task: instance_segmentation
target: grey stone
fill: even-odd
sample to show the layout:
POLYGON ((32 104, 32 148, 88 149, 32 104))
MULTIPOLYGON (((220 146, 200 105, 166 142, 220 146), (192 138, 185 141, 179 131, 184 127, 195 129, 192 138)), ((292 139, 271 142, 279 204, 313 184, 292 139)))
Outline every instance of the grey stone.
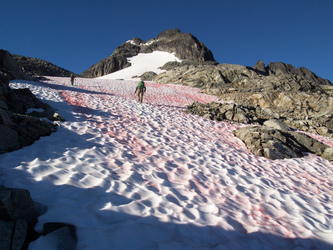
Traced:
POLYGON ((330 161, 333 161, 333 148, 329 147, 327 148, 326 148, 322 155, 322 157, 330 161))
POLYGON ((263 124, 263 125, 274 128, 281 130, 290 131, 290 130, 289 126, 285 123, 281 121, 273 119, 272 119, 265 121, 263 124))
POLYGON ((241 123, 248 124, 250 122, 249 119, 244 112, 237 112, 232 119, 233 121, 241 123))
MULTIPOLYGON (((282 153, 273 149, 269 148, 264 148, 264 149, 263 153, 264 152, 263 156, 270 159, 274 160, 279 159, 283 159, 287 157, 282 153)), ((260 156, 262 156, 262 153, 260 153, 260 156)), ((252 151, 255 152, 257 151, 252 151)), ((259 153, 258 151, 257 154, 259 153)))
POLYGON ((151 81, 158 75, 154 72, 151 71, 147 72, 146 72, 140 76, 140 79, 144 81, 151 81))

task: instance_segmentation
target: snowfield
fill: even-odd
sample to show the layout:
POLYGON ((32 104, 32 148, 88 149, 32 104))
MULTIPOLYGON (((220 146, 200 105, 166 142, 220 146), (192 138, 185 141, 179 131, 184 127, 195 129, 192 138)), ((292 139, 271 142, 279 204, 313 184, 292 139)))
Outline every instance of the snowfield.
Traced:
MULTIPOLYGON (((311 154, 299 159, 271 160, 253 155, 231 132, 241 126, 224 122, 216 122, 182 112, 185 106, 194 101, 204 102, 219 101, 216 97, 199 93, 198 89, 176 85, 162 85, 148 81, 143 104, 137 102, 134 92, 137 82, 105 79, 75 79, 75 86, 71 86, 69 78, 49 77, 50 81, 40 82, 12 81, 11 88, 29 87, 36 96, 56 109, 67 121, 59 123, 58 131, 47 137, 43 137, 32 145, 13 152, 0 155, 0 184, 8 187, 29 189, 35 202, 46 205, 48 209, 39 219, 36 230, 41 231, 45 222, 61 222, 75 225, 78 241, 77 249, 277 249, 333 249, 333 163, 311 154)), ((41 238, 31 244, 29 249, 55 249, 58 243, 56 236, 49 235, 41 238)), ((322 141, 333 147, 333 140, 321 137, 322 141)))

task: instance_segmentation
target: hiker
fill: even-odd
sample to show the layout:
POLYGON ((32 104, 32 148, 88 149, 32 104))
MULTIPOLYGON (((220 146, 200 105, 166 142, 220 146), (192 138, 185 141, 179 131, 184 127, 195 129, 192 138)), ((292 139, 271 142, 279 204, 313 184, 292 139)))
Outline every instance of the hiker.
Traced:
POLYGON ((75 77, 73 73, 72 73, 70 77, 71 85, 73 86, 74 85, 74 81, 75 77))
POLYGON ((146 91, 146 89, 144 81, 140 81, 134 93, 134 95, 137 91, 138 93, 138 101, 142 103, 143 99, 143 95, 146 91))

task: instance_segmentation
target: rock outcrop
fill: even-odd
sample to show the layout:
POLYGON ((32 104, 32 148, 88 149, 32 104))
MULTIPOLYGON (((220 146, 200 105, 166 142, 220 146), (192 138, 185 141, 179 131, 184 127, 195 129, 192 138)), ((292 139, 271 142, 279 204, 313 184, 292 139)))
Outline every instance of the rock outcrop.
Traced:
POLYGON ((35 240, 39 235, 34 231, 34 227, 37 221, 37 218, 39 215, 37 210, 35 204, 31 198, 29 191, 21 189, 11 189, 0 186, 0 243, 1 249, 7 250, 14 249, 26 249, 29 242, 35 240))
MULTIPOLYGON (((255 124, 259 126, 245 127, 233 132, 235 135, 241 139, 254 154, 272 159, 277 159, 301 157, 304 156, 304 152, 312 153, 331 161, 333 160, 333 149, 326 145, 308 136, 303 133, 293 132, 291 128, 287 125, 288 120, 271 110, 266 108, 247 106, 231 103, 219 103, 213 102, 206 104, 195 102, 190 104, 184 112, 202 116, 208 119, 220 121, 226 121, 247 124, 255 124)), ((331 130, 327 131, 332 134, 331 130)))
POLYGON ((5 52, 5 57, 2 57, 0 72, 0 153, 9 152, 30 145, 41 137, 49 135, 56 130, 56 125, 36 117, 46 117, 52 121, 64 119, 52 109, 49 105, 42 102, 33 95, 29 89, 20 89, 14 90, 9 87, 9 80, 18 77, 24 78, 25 74, 20 69, 16 63, 12 58, 10 53, 5 52), (44 110, 41 112, 33 112, 29 114, 26 114, 27 110, 31 108, 44 110))
POLYGON ((278 159, 291 158, 295 158, 304 156, 304 153, 311 153, 322 157, 333 162, 333 148, 326 145, 303 133, 282 130, 265 126, 256 126, 254 127, 244 127, 239 130, 235 130, 234 134, 244 142, 251 152, 258 156, 262 156, 273 160, 278 159))
POLYGON ((164 51, 174 53, 180 59, 188 63, 202 63, 207 62, 216 63, 212 53, 204 44, 191 34, 183 33, 178 29, 174 29, 172 30, 167 30, 158 35, 156 39, 153 38, 146 42, 139 38, 135 38, 122 44, 114 51, 112 55, 102 60, 98 63, 92 66, 81 74, 82 77, 97 77, 112 73, 124 68, 128 67, 131 65, 127 60, 127 58, 135 56, 141 53, 150 53, 154 51, 164 51))
MULTIPOLYGON (((25 74, 37 80, 45 76, 69 77, 73 74, 69 71, 44 60, 39 59, 35 58, 27 57, 19 55, 13 55, 13 58, 17 63, 23 72, 25 74)), ((73 73, 74 75, 78 76, 78 75, 73 73)))
POLYGON ((75 249, 77 241, 75 226, 63 223, 54 223, 50 222, 44 224, 43 232, 39 233, 34 230, 36 224, 39 216, 43 214, 47 211, 47 206, 40 204, 37 205, 32 199, 28 190, 21 189, 7 188, 0 186, 0 247, 2 250, 27 249, 30 244, 36 249, 42 249, 45 245, 43 239, 47 238, 52 239, 50 241, 61 249, 75 249))
POLYGON ((144 81, 152 81, 157 75, 155 72, 149 71, 147 72, 146 72, 140 76, 140 79, 144 81))
POLYGON ((237 91, 250 92, 275 91, 285 91, 319 93, 325 93, 325 86, 332 86, 332 83, 317 76, 309 70, 302 68, 295 69, 292 65, 281 63, 270 63, 266 70, 270 73, 266 73, 254 68, 230 64, 208 65, 187 65, 176 67, 158 75, 154 80, 159 83, 172 83, 198 87, 202 88, 204 92, 210 93, 221 94, 237 91))
POLYGON ((32 79, 25 74, 24 74, 22 70, 18 65, 16 61, 14 60, 12 56, 8 51, 0 49, 0 79, 7 79, 11 80, 16 79, 30 80, 32 79))
MULTIPOLYGON (((286 126, 301 130, 302 131, 323 135, 329 138, 333 138, 332 116, 332 112, 327 111, 323 113, 318 113, 317 115, 302 117, 301 112, 297 115, 296 110, 294 114, 286 112, 276 112, 275 109, 266 108, 259 105, 254 106, 231 103, 218 103, 214 102, 205 104, 195 102, 187 106, 187 110, 184 112, 202 116, 208 119, 220 121, 225 120, 247 124, 255 124, 264 125, 265 122, 276 120, 275 124, 278 122, 286 124, 286 126)), ((307 114, 309 114, 309 110, 307 114)))
POLYGON ((188 105, 186 110, 184 112, 202 116, 208 119, 220 121, 226 120, 241 123, 250 124, 254 123, 258 123, 262 124, 264 121, 274 117, 275 114, 266 114, 261 112, 261 110, 256 110, 256 108, 248 106, 239 105, 232 103, 220 103, 212 102, 207 104, 203 104, 198 102, 193 102, 192 104, 188 105))

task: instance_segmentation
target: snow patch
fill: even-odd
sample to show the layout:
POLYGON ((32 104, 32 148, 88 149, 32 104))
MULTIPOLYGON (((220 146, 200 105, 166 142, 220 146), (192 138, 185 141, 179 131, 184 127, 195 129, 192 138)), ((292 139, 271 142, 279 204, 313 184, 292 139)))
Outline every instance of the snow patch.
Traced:
POLYGON ((140 53, 136 56, 127 59, 131 64, 131 66, 113 73, 96 78, 99 79, 111 79, 115 80, 119 79, 126 80, 139 80, 141 75, 146 72, 151 71, 159 74, 166 71, 158 68, 162 67, 167 62, 171 61, 182 62, 179 58, 175 56, 175 53, 171 53, 162 51, 155 51, 151 53, 140 53))
POLYGON ((151 39, 145 43, 142 43, 138 44, 134 42, 135 41, 131 39, 131 40, 126 41, 126 43, 130 43, 137 46, 148 46, 157 41, 159 40, 151 39))

